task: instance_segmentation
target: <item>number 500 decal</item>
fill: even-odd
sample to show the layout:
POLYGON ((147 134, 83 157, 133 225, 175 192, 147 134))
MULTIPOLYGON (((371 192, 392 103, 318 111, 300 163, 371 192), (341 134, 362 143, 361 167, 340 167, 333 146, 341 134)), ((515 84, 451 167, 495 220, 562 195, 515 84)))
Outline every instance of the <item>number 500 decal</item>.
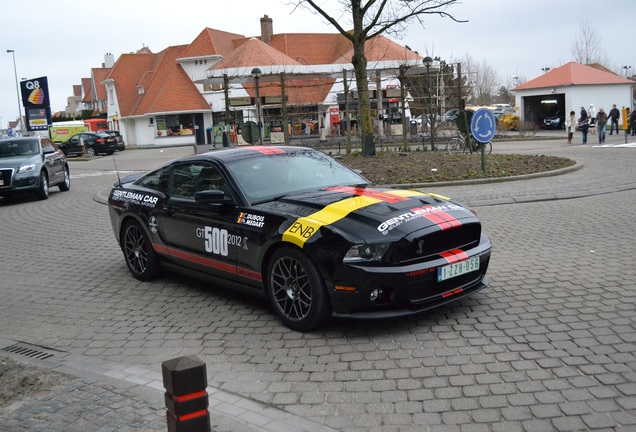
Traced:
POLYGON ((205 248, 206 252, 210 252, 217 255, 228 256, 228 231, 224 229, 215 228, 206 226, 204 230, 205 248))

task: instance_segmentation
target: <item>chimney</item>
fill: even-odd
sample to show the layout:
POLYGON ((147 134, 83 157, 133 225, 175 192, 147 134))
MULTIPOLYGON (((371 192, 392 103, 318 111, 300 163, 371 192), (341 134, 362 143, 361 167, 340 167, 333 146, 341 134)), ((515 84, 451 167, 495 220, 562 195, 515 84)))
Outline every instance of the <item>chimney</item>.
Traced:
POLYGON ((269 15, 264 15, 264 17, 260 19, 261 27, 261 38, 263 42, 269 45, 271 41, 273 34, 273 24, 272 19, 267 16, 269 15))
POLYGON ((112 53, 106 53, 104 57, 104 67, 107 68, 112 68, 114 65, 114 57, 112 53))

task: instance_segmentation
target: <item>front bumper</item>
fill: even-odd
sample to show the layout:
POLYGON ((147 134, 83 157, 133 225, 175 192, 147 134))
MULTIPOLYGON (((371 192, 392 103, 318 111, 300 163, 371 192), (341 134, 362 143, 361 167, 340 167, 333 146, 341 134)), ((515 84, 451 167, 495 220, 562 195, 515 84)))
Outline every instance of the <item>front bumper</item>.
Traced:
POLYGON ((443 258, 412 265, 388 267, 346 266, 336 273, 333 281, 327 281, 334 316, 364 319, 406 316, 413 315, 453 302, 487 287, 490 279, 486 276, 491 253, 491 245, 487 238, 480 245, 466 253, 470 258, 479 257, 479 269, 441 282, 437 282, 437 269, 449 263, 443 258), (382 293, 379 299, 372 300, 373 291, 382 293))

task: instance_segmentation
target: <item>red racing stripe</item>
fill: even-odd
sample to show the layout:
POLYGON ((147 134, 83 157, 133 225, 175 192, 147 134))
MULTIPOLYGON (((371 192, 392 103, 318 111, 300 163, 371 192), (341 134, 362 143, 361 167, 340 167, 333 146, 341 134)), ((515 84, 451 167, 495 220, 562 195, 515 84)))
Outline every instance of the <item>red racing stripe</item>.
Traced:
POLYGON ((449 251, 440 253, 441 256, 445 258, 448 262, 450 264, 468 259, 468 255, 463 251, 459 249, 449 251))
POLYGON ((194 263, 202 265, 224 272, 240 276, 260 282, 262 282, 262 276, 260 273, 249 270, 208 258, 203 257, 187 252, 154 243, 152 245, 155 251, 194 263))

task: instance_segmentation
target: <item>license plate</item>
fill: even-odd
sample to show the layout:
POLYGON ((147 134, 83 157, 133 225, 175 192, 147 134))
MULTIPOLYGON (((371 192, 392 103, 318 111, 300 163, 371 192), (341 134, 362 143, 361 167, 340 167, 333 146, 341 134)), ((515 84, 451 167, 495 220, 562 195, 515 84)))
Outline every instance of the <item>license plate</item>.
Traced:
POLYGON ((439 282, 459 276, 471 272, 478 270, 480 264, 479 257, 472 257, 467 260, 461 261, 438 268, 437 277, 437 281, 439 282))

